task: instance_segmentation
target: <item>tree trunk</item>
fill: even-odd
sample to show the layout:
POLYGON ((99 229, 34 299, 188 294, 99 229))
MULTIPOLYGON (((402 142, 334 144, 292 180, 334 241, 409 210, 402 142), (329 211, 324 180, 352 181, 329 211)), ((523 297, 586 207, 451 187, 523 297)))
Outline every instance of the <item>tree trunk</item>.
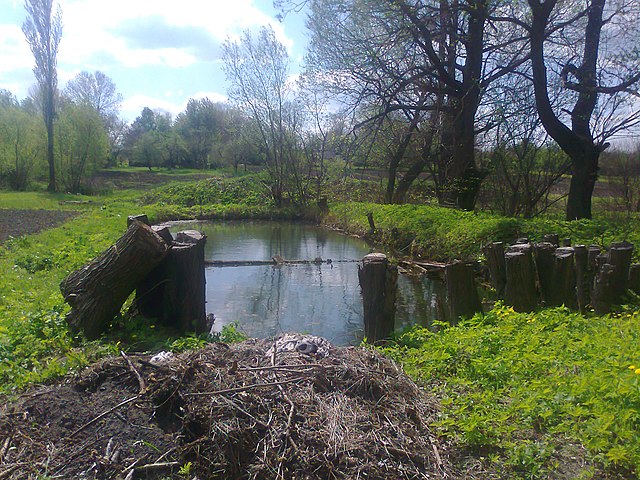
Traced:
POLYGON ((598 166, 599 152, 593 151, 587 158, 577 159, 572 158, 573 171, 571 179, 567 204, 566 217, 567 221, 592 218, 592 197, 595 184, 598 174, 598 166))
POLYGON ((395 305, 397 286, 397 268, 389 265, 386 255, 379 253, 373 253, 365 256, 358 270, 359 283, 362 290, 365 336, 368 342, 374 344, 390 336, 394 329, 395 317, 395 305))
POLYGON ((123 304, 141 280, 164 259, 168 249, 167 244, 148 226, 140 222, 134 222, 117 242, 98 257, 85 266, 74 272, 61 282, 60 288, 65 300, 72 308, 66 318, 73 330, 83 332, 88 339, 96 339, 108 328, 109 324, 120 311, 123 304))

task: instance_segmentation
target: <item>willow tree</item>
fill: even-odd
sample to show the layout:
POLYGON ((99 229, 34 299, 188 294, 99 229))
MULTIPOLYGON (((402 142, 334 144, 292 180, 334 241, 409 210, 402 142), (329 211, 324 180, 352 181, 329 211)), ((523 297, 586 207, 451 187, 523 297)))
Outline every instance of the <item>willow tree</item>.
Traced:
POLYGON ((53 0, 25 0, 25 8, 28 15, 22 27, 23 32, 34 56, 36 65, 33 70, 39 87, 39 91, 42 98, 42 109, 47 135, 47 161, 49 168, 49 176, 48 191, 56 191, 56 182, 54 148, 54 121, 56 114, 57 76, 57 56, 58 48, 62 35, 62 16, 59 4, 55 10, 53 0))

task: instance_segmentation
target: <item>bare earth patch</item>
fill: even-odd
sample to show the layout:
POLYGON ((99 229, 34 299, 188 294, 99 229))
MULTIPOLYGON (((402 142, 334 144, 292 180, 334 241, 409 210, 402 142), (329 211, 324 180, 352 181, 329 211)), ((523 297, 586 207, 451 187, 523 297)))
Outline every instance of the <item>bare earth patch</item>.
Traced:
POLYGON ((197 351, 173 356, 161 363, 151 363, 149 356, 110 357, 59 385, 34 389, 15 400, 0 399, 0 478, 28 479, 41 475, 57 478, 127 479, 131 478, 266 479, 325 479, 360 478, 377 479, 470 478, 452 466, 450 446, 433 435, 428 426, 440 411, 435 398, 415 384, 395 364, 375 351, 361 348, 331 348, 326 358, 293 351, 278 353, 276 358, 266 352, 273 343, 263 340, 251 340, 236 345, 214 344, 197 351))
POLYGON ((0 244, 4 243, 9 237, 18 237, 39 232, 46 229, 53 228, 78 215, 79 212, 69 211, 35 210, 0 209, 0 244))

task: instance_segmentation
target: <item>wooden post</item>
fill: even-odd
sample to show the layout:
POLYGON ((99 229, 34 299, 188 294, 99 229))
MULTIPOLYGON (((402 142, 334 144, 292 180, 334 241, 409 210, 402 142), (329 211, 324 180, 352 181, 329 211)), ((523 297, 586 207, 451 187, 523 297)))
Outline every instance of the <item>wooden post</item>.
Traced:
POLYGON ((587 247, 583 245, 578 245, 574 246, 575 256, 576 294, 577 305, 578 309, 583 313, 587 311, 587 306, 590 302, 590 287, 593 282, 593 270, 589 268, 589 260, 587 247))
POLYGON ((574 248, 570 247, 561 247, 556 250, 554 255, 555 259, 555 285, 553 299, 553 305, 564 305, 570 308, 576 308, 577 304, 576 297, 576 279, 574 263, 574 248))
POLYGON ((503 242, 494 242, 485 246, 483 250, 489 270, 492 284, 496 291, 499 298, 503 298, 506 281, 506 270, 504 254, 504 246, 503 242))
POLYGON ((395 306, 397 283, 397 267, 389 265, 386 255, 379 253, 373 253, 365 256, 362 261, 362 265, 358 268, 359 283, 362 290, 365 335, 369 343, 374 344, 388 337, 393 332, 395 320, 395 306))
POLYGON ((478 296, 477 289, 475 284, 473 266, 461 262, 456 262, 445 265, 445 275, 450 318, 451 323, 456 323, 462 317, 471 318, 475 313, 482 312, 482 306, 478 296))
POLYGON ((505 299, 508 305, 513 306, 514 310, 521 312, 534 311, 537 305, 537 300, 535 280, 535 271, 531 251, 531 249, 514 249, 509 251, 505 254, 506 272, 506 280, 505 299))
POLYGON ((204 259, 204 248, 206 241, 206 236, 194 230, 189 230, 178 233, 165 260, 143 280, 138 284, 136 294, 136 304, 140 313, 145 317, 158 319, 161 324, 174 327, 182 332, 192 331, 198 333, 206 333, 207 327, 205 305, 206 301, 204 259))
POLYGON ((612 244, 609 251, 609 259, 608 263, 615 267, 612 280, 612 300, 614 304, 620 304, 626 291, 629 276, 629 272, 634 245, 628 242, 617 242, 612 244))
POLYGON ((629 275, 628 288, 632 290, 635 294, 640 295, 640 263, 635 263, 630 266, 629 275))
POLYGON ((373 235, 375 233, 376 229, 372 212, 369 212, 366 214, 370 229, 369 232, 370 235, 373 235))
POLYGON ((83 332, 88 339, 96 339, 106 330, 109 324, 120 311, 121 307, 139 282, 165 258, 168 250, 167 244, 147 225, 134 220, 124 235, 112 246, 91 262, 72 273, 60 283, 60 288, 64 299, 72 308, 66 318, 73 330, 83 332))
POLYGON ((553 295, 556 288, 555 276, 555 251, 557 247, 553 244, 549 242, 542 242, 535 245, 534 249, 535 253, 535 261, 537 268, 538 279, 540 288, 541 296, 546 305, 553 305, 553 295))
POLYGON ((545 234, 542 239, 542 243, 550 243, 556 247, 560 246, 559 245, 559 235, 557 234, 545 234))
POLYGON ((592 304, 595 310, 598 315, 603 315, 611 312, 611 306, 613 302, 613 283, 615 267, 612 265, 606 263, 602 265, 595 278, 592 296, 592 304))

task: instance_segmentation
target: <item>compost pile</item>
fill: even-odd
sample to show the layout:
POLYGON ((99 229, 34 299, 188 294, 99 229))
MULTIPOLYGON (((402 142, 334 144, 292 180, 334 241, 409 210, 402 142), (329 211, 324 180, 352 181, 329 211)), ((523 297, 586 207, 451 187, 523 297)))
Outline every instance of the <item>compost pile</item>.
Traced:
POLYGON ((451 465, 449 445, 435 438, 428 426, 439 412, 435 399, 415 385, 393 362, 371 349, 350 347, 288 350, 275 347, 274 340, 251 340, 237 344, 211 344, 199 350, 176 355, 124 355, 105 359, 59 385, 38 388, 0 406, 0 478, 91 478, 95 479, 170 478, 206 479, 213 478, 259 479, 402 478, 462 478, 451 465))

